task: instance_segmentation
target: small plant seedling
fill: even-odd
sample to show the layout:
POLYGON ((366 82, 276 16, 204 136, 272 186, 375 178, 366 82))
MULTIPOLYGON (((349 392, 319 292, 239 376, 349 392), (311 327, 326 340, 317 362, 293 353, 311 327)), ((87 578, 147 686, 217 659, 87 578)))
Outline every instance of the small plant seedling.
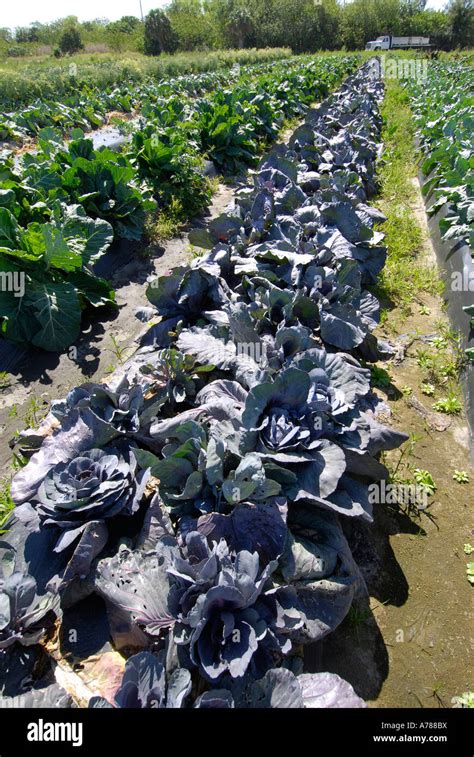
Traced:
POLYGON ((447 348, 448 344, 446 340, 443 336, 440 336, 433 338, 432 343, 435 346, 437 350, 443 350, 447 348))
POLYGON ((427 316, 431 314, 431 309, 428 307, 424 305, 423 304, 420 308, 420 314, 423 315, 427 315, 427 316))
POLYGON ((2 390, 8 388, 11 384, 11 378, 7 371, 0 371, 0 390, 2 390))
POLYGON ((408 396, 412 395, 413 391, 412 387, 409 386, 409 385, 405 385, 401 387, 401 391, 404 396, 408 396))
POLYGON ((440 371, 443 376, 447 378, 454 377, 458 374, 458 367, 457 363, 453 358, 442 365, 440 371))
POLYGON ((457 343, 462 338, 460 332, 450 326, 448 321, 444 319, 438 319, 434 324, 435 329, 440 332, 441 337, 447 341, 453 343, 457 343))
POLYGON ((404 451, 406 450, 408 456, 415 457, 415 451, 416 445, 423 439, 422 435, 412 432, 409 439, 404 447, 404 451))
POLYGON ((437 487, 431 474, 427 470, 416 468, 414 471, 414 478, 417 484, 425 490, 429 496, 433 495, 436 491, 437 487))
POLYGON ((422 393, 423 394, 427 396, 433 396, 435 392, 435 387, 432 383, 424 382, 420 384, 420 389, 422 393))
POLYGON ((424 370, 430 371, 434 367, 434 363, 433 356, 430 351, 424 348, 418 349, 416 354, 418 366, 424 370))
POLYGON ((474 551, 474 547, 472 547, 472 545, 468 543, 467 543, 463 545, 463 550, 466 555, 469 555, 473 553, 474 551))
POLYGON ((451 415, 460 413, 462 410, 462 405, 460 401, 456 396, 451 394, 452 395, 442 398, 434 403, 433 404, 433 409, 439 412, 451 415))
POLYGON ((34 396, 29 399, 24 417, 24 421, 27 427, 36 428, 46 415, 46 409, 47 403, 42 399, 34 396))
POLYGON ((394 466, 390 464, 388 460, 384 461, 390 466, 390 481, 393 483, 406 483, 404 473, 408 466, 407 457, 415 457, 415 452, 416 444, 420 441, 422 437, 412 432, 409 439, 402 447, 399 452, 399 456, 398 460, 394 466))
POLYGON ((371 370, 371 375, 374 386, 381 388, 386 388, 392 383, 392 379, 389 373, 384 369, 377 366, 372 366, 370 370, 371 370))
POLYGON ((439 706, 444 706, 443 700, 441 697, 441 693, 444 688, 446 684, 441 681, 439 682, 435 682, 432 689, 432 693, 431 697, 435 699, 439 706))
POLYGON ((206 251, 204 248, 201 248, 193 245, 189 245, 189 251, 190 255, 194 258, 198 258, 203 256, 206 251))
POLYGON ((117 338, 112 334, 109 336, 113 346, 112 346, 111 350, 114 354, 118 361, 121 365, 124 361, 127 348, 120 345, 117 338))
POLYGON ((455 697, 451 700, 455 708, 474 708, 474 692, 470 691, 471 692, 465 692, 460 696, 455 697))
POLYGON ((471 585, 474 585, 474 562, 470 562, 472 563, 467 563, 466 570, 467 579, 471 585))
POLYGON ((10 489, 10 483, 5 479, 0 482, 0 534, 5 533, 3 526, 9 515, 15 506, 11 496, 10 489))
POLYGON ((461 484, 469 483, 469 477, 466 471, 460 470, 455 469, 452 476, 453 480, 461 484))

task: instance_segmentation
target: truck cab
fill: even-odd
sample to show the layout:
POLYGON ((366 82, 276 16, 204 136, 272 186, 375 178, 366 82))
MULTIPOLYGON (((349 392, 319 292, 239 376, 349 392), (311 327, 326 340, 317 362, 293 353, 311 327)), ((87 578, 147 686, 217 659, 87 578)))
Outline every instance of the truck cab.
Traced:
POLYGON ((384 35, 386 36, 379 36, 376 40, 368 42, 365 49, 368 50, 386 50, 390 49, 390 36, 384 35))

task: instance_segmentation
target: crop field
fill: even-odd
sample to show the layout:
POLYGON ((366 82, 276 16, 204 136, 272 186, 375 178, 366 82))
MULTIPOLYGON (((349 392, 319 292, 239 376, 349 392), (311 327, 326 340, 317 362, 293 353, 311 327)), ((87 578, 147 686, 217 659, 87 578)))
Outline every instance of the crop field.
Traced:
POLYGON ((125 113, 141 108, 143 100, 152 100, 175 93, 197 94, 225 85, 231 77, 228 73, 235 67, 272 65, 276 62, 291 57, 290 51, 276 50, 229 52, 180 60, 179 56, 170 56, 170 62, 146 63, 103 61, 96 63, 69 63, 65 66, 46 67, 34 76, 30 62, 20 74, 0 69, 1 102, 5 115, 0 125, 0 135, 2 139, 20 139, 26 135, 37 135, 39 130, 46 126, 55 126, 64 130, 76 126, 94 128, 104 124, 106 113, 113 110, 125 113))
MULTIPOLYGON (((263 144, 276 136, 285 118, 294 117, 316 96, 324 96, 341 75, 355 65, 356 58, 329 57, 319 61, 293 61, 265 66, 229 78, 218 74, 186 77, 157 85, 154 89, 145 84, 146 101, 138 94, 141 116, 127 149, 116 152, 109 149, 95 150, 92 140, 73 130, 73 139, 65 146, 62 134, 50 126, 40 129, 36 151, 6 157, 2 163, 2 204, 0 210, 3 270, 17 278, 28 260, 26 277, 28 285, 21 299, 12 291, 2 304, 4 334, 13 341, 56 351, 69 347, 79 335, 82 307, 113 306, 114 295, 107 283, 90 272, 90 267, 108 248, 113 239, 140 240, 144 234, 147 214, 174 204, 184 218, 198 214, 211 200, 210 182, 202 169, 202 154, 206 153, 220 172, 234 172, 255 162, 263 144), (197 97, 198 93, 210 89, 209 96, 197 97)), ((29 114, 24 111, 9 117, 26 128, 29 114)), ((130 94, 119 98, 131 110, 130 94)), ((71 117, 77 124, 78 111, 74 109, 71 117)), ((107 100, 107 110, 119 103, 107 100)), ((61 114, 53 120, 61 121, 61 114)))
POLYGON ((27 65, 0 68, 0 413, 2 477, 0 495, 0 706, 80 708, 260 708, 473 707, 474 683, 468 661, 474 562, 472 506, 474 273, 471 255, 474 241, 473 56, 346 52, 299 55, 277 48, 205 54, 199 63, 186 54, 103 66, 79 59, 75 69, 40 66, 37 86, 27 65))

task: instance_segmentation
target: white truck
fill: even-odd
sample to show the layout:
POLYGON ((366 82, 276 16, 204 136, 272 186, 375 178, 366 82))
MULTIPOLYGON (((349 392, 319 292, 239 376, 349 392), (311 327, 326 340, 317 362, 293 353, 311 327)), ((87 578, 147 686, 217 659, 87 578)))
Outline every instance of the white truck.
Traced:
POLYGON ((415 36, 397 37, 389 35, 383 35, 373 41, 369 41, 366 45, 366 50, 384 50, 397 49, 430 48, 430 38, 428 37, 415 36))

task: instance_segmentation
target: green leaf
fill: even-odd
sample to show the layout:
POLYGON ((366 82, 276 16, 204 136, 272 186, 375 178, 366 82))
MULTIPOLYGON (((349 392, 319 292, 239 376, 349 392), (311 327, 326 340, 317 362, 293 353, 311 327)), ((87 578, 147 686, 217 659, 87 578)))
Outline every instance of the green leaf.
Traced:
POLYGON ((12 213, 6 208, 0 206, 0 247, 4 247, 12 249, 16 249, 20 246, 19 233, 19 227, 12 213))
POLYGON ((75 287, 71 284, 66 282, 51 282, 41 284, 33 282, 31 290, 26 296, 28 300, 28 305, 32 307, 40 327, 32 340, 33 345, 49 351, 60 351, 65 349, 76 339, 80 332, 81 310, 75 287))
POLYGON ((4 207, 11 208, 16 201, 16 197, 13 189, 0 189, 0 207, 4 207))
POLYGON ((93 219, 87 216, 83 208, 79 205, 67 207, 65 214, 65 219, 61 223, 61 230, 70 247, 81 254, 83 263, 86 265, 92 260, 97 260, 100 256, 106 252, 113 240, 113 229, 110 223, 102 219, 93 219))
POLYGON ((140 468, 143 469, 152 468, 156 465, 161 462, 159 458, 155 455, 149 451, 138 448, 134 448, 133 453, 135 457, 140 468))
POLYGON ((85 271, 76 271, 68 276, 67 280, 77 288, 79 294, 85 298, 93 307, 99 307, 107 305, 112 305, 116 307, 115 293, 106 280, 98 277, 85 271))
POLYGON ((29 225, 27 229, 22 236, 22 240, 25 248, 39 256, 43 255, 45 261, 48 267, 54 267, 64 271, 74 271, 82 268, 82 262, 81 255, 76 252, 68 245, 61 232, 51 224, 41 224, 35 223, 29 225))

